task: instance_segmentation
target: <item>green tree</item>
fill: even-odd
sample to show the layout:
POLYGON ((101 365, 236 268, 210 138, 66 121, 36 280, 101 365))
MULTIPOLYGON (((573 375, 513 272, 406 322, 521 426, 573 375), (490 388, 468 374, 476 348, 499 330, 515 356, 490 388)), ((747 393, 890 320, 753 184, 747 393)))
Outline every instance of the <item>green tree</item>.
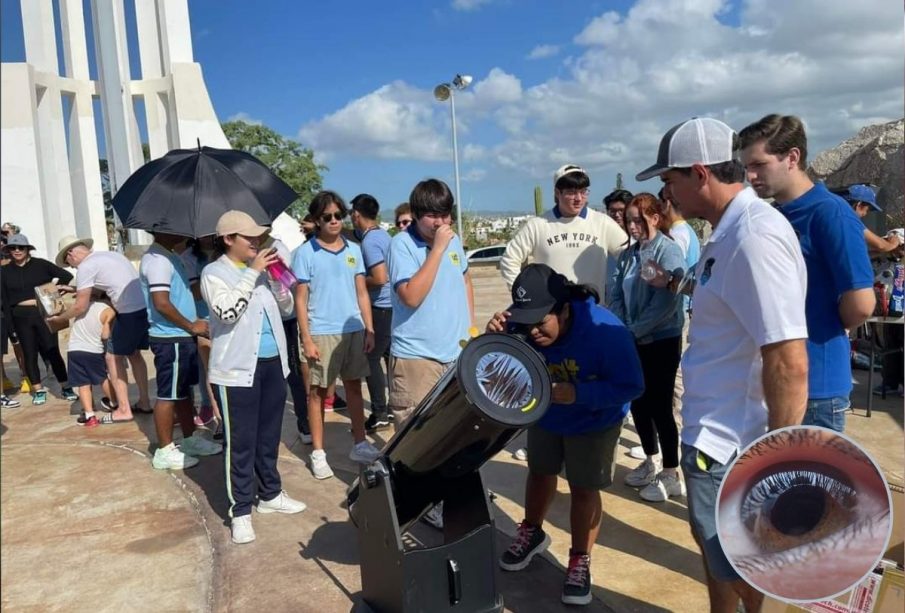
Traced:
POLYGON ((308 204, 316 193, 322 188, 322 173, 327 167, 314 161, 314 152, 296 141, 283 136, 266 126, 238 120, 223 123, 222 128, 232 147, 250 153, 259 159, 296 191, 299 197, 286 211, 299 220, 306 214, 308 204))

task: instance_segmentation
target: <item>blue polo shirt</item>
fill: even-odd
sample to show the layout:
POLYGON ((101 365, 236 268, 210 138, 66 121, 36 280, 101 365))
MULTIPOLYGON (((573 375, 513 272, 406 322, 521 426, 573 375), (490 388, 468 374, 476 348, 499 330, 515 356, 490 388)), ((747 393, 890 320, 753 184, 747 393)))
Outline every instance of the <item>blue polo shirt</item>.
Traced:
MULTIPOLYGON (((365 269, 369 271, 373 267, 386 262, 392 238, 387 231, 379 227, 373 227, 359 236, 365 269)), ((372 305, 381 308, 391 308, 391 292, 389 282, 378 288, 369 288, 369 295, 372 305)))
POLYGON ((850 343, 838 313, 840 297, 847 291, 868 288, 873 286, 873 274, 863 234, 863 225, 846 201, 828 191, 823 183, 818 183, 802 196, 779 207, 780 212, 787 218, 798 236, 807 271, 806 319, 808 328, 809 384, 809 399, 820 399, 849 396, 852 388, 851 378, 850 343))
POLYGON ((417 232, 415 224, 411 224, 407 231, 398 233, 392 240, 390 246, 388 271, 392 292, 392 333, 391 354, 396 357, 411 359, 430 359, 445 363, 455 360, 461 350, 460 341, 469 338, 468 330, 471 325, 464 276, 468 269, 467 262, 459 236, 454 236, 447 248, 441 261, 435 280, 421 305, 416 308, 407 307, 399 297, 397 291, 399 285, 408 281, 417 273, 427 258, 430 248, 417 232))
POLYGON ((139 269, 140 284, 146 302, 149 321, 149 336, 153 339, 179 339, 192 338, 188 332, 167 320, 153 305, 151 293, 169 291, 169 301, 180 314, 191 322, 197 320, 197 315, 194 298, 190 289, 189 277, 182 260, 177 254, 163 247, 157 243, 153 243, 141 258, 139 269))
POLYGON ((342 334, 355 332, 365 329, 357 298, 356 277, 365 274, 364 261, 359 246, 342 239, 342 247, 337 251, 332 251, 322 246, 315 237, 297 248, 292 264, 293 271, 300 283, 307 283, 309 288, 308 304, 309 328, 312 335, 342 334))

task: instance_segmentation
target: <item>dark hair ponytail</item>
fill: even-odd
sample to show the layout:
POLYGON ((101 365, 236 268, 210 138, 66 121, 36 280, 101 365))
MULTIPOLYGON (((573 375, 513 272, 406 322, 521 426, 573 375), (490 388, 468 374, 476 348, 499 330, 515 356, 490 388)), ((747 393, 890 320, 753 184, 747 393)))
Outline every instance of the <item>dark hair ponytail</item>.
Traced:
POLYGON ((557 303, 552 312, 559 314, 563 311, 564 306, 567 302, 580 301, 584 301, 593 296, 595 303, 599 303, 600 299, 598 290, 589 284, 578 284, 571 281, 566 281, 566 287, 568 294, 567 299, 557 303))

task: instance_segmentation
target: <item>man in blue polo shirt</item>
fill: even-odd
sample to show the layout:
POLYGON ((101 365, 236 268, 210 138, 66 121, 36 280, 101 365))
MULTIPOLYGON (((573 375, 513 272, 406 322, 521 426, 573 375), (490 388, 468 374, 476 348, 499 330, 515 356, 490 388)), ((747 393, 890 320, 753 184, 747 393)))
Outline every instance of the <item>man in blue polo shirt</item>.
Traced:
POLYGON ((345 389, 354 442, 349 458, 356 462, 369 464, 381 453, 366 440, 361 382, 369 373, 366 355, 374 346, 374 331, 361 251, 358 245, 348 242, 342 235, 342 220, 348 215, 348 208, 338 193, 325 190, 316 194, 308 209, 317 226, 317 234, 296 250, 292 268, 299 281, 295 295, 295 303, 303 351, 309 366, 311 392, 308 401, 308 413, 313 449, 310 455, 312 473, 318 480, 333 477, 324 448, 324 404, 329 386, 339 377, 345 389))
POLYGON ((388 232, 380 227, 377 221, 379 212, 379 202, 370 194, 360 194, 351 200, 352 209, 351 218, 357 237, 360 241, 366 274, 365 281, 369 293, 374 331, 374 347, 368 354, 369 372, 367 383, 371 405, 371 413, 366 423, 366 431, 371 432, 388 428, 390 424, 386 396, 386 380, 381 363, 390 346, 392 315, 391 293, 386 264, 391 238, 388 232))
POLYGON ((208 335, 208 323, 198 318, 187 272, 178 252, 185 248, 186 238, 162 233, 155 233, 155 241, 141 258, 139 276, 148 311, 150 348, 154 356, 157 386, 157 400, 154 407, 154 419, 159 446, 152 460, 152 466, 157 469, 184 469, 198 464, 197 456, 219 454, 222 450, 222 446, 195 434, 192 385, 198 382, 197 345, 194 337, 208 335), (178 449, 173 441, 174 414, 178 417, 184 437, 178 449))
MULTIPOLYGON (((417 184, 410 195, 409 202, 414 222, 392 239, 389 258, 389 276, 392 289, 392 329, 389 404, 394 416, 394 426, 399 428, 459 354, 462 341, 469 338, 474 319, 473 289, 464 250, 460 239, 451 228, 454 200, 447 184, 435 179, 428 179, 417 184)), ((438 504, 424 519, 433 525, 442 528, 442 510, 438 504)))
POLYGON ((873 275, 859 219, 843 199, 829 192, 823 184, 814 184, 806 173, 807 141, 803 124, 798 117, 774 115, 767 116, 743 129, 738 135, 749 182, 760 197, 772 197, 797 234, 807 268, 806 316, 808 331, 809 380, 808 403, 803 424, 823 426, 843 432, 852 387, 849 340, 847 330, 861 325, 874 310, 873 275))

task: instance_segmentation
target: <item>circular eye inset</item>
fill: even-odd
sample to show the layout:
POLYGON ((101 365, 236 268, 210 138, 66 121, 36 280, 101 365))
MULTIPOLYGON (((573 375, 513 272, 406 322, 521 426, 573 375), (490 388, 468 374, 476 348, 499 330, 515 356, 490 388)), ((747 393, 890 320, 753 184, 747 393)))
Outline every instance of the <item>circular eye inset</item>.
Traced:
POLYGON ((492 402, 507 409, 521 409, 530 403, 533 398, 533 383, 528 369, 517 359, 511 355, 494 351, 482 356, 476 365, 476 377, 481 391, 492 402))
POLYGON ((876 566, 887 546, 891 532, 891 500, 887 483, 876 464, 861 447, 844 435, 825 428, 798 425, 769 433, 747 447, 729 468, 719 491, 717 506, 717 530, 721 545, 730 563, 745 580, 760 591, 784 600, 805 601, 828 599, 845 592, 860 582, 876 566))

